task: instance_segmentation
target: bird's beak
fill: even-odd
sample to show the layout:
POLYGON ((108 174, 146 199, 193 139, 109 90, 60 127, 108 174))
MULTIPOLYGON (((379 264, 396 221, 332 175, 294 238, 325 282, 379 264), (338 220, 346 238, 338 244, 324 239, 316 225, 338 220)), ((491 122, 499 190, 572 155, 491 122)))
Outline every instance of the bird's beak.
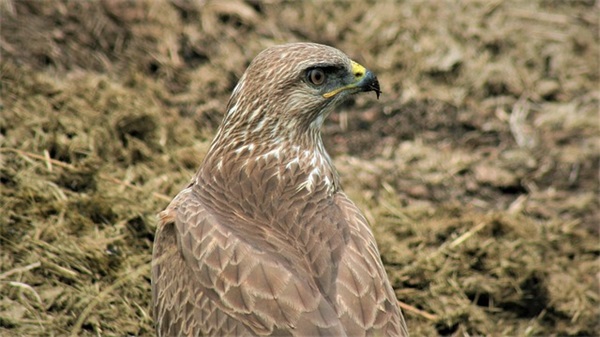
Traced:
POLYGON ((374 91, 379 99, 381 92, 380 88, 379 83, 376 76, 372 72, 356 62, 352 61, 352 73, 354 77, 354 81, 350 84, 333 90, 322 95, 325 98, 330 98, 345 90, 350 90, 354 89, 356 93, 357 92, 363 92, 374 91))

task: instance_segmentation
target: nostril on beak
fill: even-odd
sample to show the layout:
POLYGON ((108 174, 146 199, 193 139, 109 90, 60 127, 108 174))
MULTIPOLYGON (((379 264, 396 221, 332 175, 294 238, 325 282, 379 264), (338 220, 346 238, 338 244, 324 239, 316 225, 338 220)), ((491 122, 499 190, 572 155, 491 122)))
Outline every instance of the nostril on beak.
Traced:
POLYGON ((356 72, 355 74, 355 78, 356 77, 358 78, 363 76, 365 74, 362 72, 356 72))

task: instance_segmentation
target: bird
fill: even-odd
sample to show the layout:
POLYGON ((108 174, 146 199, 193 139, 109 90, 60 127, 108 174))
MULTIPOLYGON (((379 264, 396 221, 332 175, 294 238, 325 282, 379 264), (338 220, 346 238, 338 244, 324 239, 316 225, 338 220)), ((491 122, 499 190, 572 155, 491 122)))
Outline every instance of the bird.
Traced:
POLYGON ((330 112, 354 94, 374 91, 378 99, 381 92, 377 76, 334 47, 308 42, 297 42, 268 47, 254 58, 235 86, 226 107, 226 112, 207 153, 192 180, 159 215, 153 248, 151 281, 155 327, 158 336, 408 336, 408 330, 393 289, 386 274, 376 242, 365 216, 342 190, 339 176, 322 142, 321 128, 330 112))

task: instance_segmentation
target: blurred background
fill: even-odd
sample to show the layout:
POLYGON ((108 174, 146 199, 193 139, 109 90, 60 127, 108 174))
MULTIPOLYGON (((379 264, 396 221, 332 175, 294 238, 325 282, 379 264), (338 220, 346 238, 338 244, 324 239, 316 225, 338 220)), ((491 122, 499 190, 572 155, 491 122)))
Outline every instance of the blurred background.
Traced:
POLYGON ((198 167, 221 120, 231 91, 253 57, 268 46, 295 41, 311 41, 336 46, 378 75, 383 93, 379 101, 372 95, 358 95, 331 115, 324 127, 324 139, 348 193, 370 220, 392 283, 414 336, 599 335, 599 173, 600 151, 599 112, 599 3, 595 1, 475 1, 205 1, 195 0, 147 1, 33 1, 1 0, 0 5, 0 336, 145 336, 154 334, 150 301, 150 261, 157 214, 188 181, 198 167))

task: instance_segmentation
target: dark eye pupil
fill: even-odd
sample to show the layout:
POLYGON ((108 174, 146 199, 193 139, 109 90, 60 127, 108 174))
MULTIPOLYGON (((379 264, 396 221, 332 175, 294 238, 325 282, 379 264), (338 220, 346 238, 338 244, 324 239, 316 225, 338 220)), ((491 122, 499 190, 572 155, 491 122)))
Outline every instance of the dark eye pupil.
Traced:
POLYGON ((323 83, 325 79, 325 75, 321 69, 312 69, 309 74, 309 78, 310 82, 316 85, 319 85, 323 83))

